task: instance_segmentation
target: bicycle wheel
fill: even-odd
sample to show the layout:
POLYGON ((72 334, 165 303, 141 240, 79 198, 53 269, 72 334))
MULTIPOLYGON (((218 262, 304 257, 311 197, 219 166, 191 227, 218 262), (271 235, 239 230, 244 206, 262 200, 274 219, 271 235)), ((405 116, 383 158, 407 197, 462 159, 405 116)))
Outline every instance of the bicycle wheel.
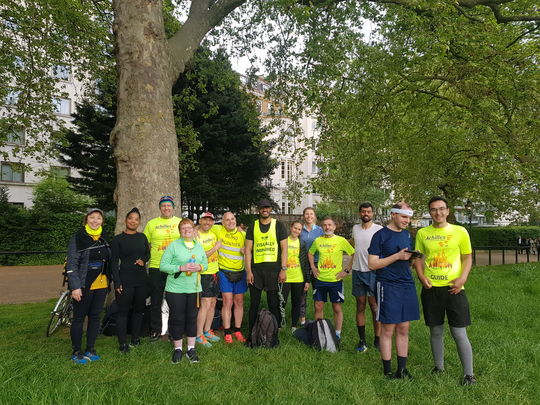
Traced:
POLYGON ((56 331, 61 324, 65 322, 65 316, 71 312, 71 301, 70 292, 71 291, 67 290, 62 293, 55 306, 51 313, 51 316, 47 328, 46 332, 46 336, 49 337, 56 331))

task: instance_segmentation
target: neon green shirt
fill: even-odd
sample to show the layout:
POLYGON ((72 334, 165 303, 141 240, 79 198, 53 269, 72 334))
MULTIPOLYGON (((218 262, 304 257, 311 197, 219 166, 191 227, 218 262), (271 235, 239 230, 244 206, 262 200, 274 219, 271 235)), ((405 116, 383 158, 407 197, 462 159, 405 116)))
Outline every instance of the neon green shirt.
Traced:
POLYGON ((300 242, 299 238, 292 240, 289 236, 287 240, 288 244, 287 269, 286 276, 286 283, 297 283, 304 282, 304 279, 300 264, 300 242))
POLYGON ((425 254, 425 265, 424 274, 431 282, 433 286, 441 287, 448 286, 451 281, 461 276, 462 271, 461 262, 461 255, 466 254, 472 254, 472 249, 469 235, 464 227, 452 224, 448 224, 445 228, 436 228, 431 225, 419 230, 416 237, 416 242, 415 249, 425 254))
MULTIPOLYGON (((204 233, 199 229, 197 240, 201 243, 204 248, 206 252, 213 248, 217 242, 217 238, 215 234, 211 231, 204 233)), ((200 273, 203 275, 210 275, 215 274, 219 271, 218 262, 218 253, 216 250, 212 255, 208 257, 208 270, 200 273)))
POLYGON ((308 252, 314 254, 315 252, 319 252, 319 258, 318 265, 319 275, 318 280, 328 282, 334 282, 338 281, 336 277, 337 274, 342 271, 342 267, 343 253, 350 255, 354 254, 355 250, 346 239, 340 236, 334 235, 330 237, 323 236, 316 238, 308 252))
POLYGON ((175 240, 177 240, 180 236, 178 225, 181 219, 174 216, 173 217, 166 219, 159 217, 153 219, 148 222, 144 228, 144 232, 151 246, 149 267, 154 268, 159 268, 162 256, 168 245, 175 240))

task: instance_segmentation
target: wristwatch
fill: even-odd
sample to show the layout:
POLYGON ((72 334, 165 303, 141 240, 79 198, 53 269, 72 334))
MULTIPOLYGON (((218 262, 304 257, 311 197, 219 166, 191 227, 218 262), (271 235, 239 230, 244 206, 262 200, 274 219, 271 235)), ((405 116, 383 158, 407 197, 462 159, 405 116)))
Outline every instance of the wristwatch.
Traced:
POLYGON ((283 271, 287 271, 287 267, 281 267, 282 272, 283 271))

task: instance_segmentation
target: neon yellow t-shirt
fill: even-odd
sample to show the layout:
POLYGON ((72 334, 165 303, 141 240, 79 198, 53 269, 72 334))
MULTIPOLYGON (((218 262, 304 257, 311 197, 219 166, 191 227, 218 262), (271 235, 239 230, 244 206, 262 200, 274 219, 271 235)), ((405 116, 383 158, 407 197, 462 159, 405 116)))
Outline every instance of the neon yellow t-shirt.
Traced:
POLYGON ((287 262, 286 283, 297 283, 304 282, 304 279, 300 264, 300 242, 299 238, 292 240, 289 236, 287 240, 288 244, 288 255, 287 262))
POLYGON ((318 265, 319 275, 318 280, 328 282, 334 282, 339 281, 336 277, 337 274, 342 271, 342 267, 343 253, 350 255, 354 254, 355 250, 346 239, 340 236, 334 235, 331 237, 322 236, 315 239, 309 251, 312 254, 319 251, 319 258, 318 265))
MULTIPOLYGON (((206 252, 213 248, 217 242, 217 238, 215 234, 211 231, 204 233, 199 229, 199 234, 197 239, 203 246, 206 252)), ((208 261, 208 269, 200 274, 209 275, 215 274, 219 271, 218 262, 218 253, 216 250, 211 256, 207 257, 208 261)))
POLYGON ((162 255, 169 244, 173 241, 179 239, 180 235, 178 228, 178 225, 181 219, 174 216, 173 217, 166 219, 159 217, 153 219, 148 222, 144 228, 144 232, 151 246, 149 267, 155 268, 159 268, 162 255))
POLYGON ((417 232, 415 248, 425 255, 425 265, 424 274, 431 282, 433 286, 441 287, 448 286, 451 281, 461 276, 461 255, 472 253, 471 243, 468 233, 464 227, 452 224, 448 224, 445 228, 436 228, 431 225, 421 229, 417 232))

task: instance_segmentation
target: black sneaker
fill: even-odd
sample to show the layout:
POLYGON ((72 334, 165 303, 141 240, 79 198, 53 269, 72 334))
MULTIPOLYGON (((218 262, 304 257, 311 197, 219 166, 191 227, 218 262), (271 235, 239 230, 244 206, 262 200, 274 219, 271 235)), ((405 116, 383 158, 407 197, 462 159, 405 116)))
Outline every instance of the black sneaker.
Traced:
POLYGON ((181 349, 175 349, 174 351, 173 349, 172 359, 173 360, 171 360, 173 364, 176 364, 180 362, 182 358, 182 354, 183 354, 181 349))
POLYGON ((466 375, 463 377, 462 384, 460 385, 467 386, 473 385, 477 383, 477 381, 474 375, 466 375))
POLYGON ((435 366, 431 371, 431 374, 435 375, 439 375, 443 373, 444 373, 445 370, 443 369, 441 369, 435 366))
POLYGON ((389 380, 392 380, 396 378, 395 374, 391 371, 384 373, 385 378, 389 380))
POLYGON ((140 346, 141 344, 141 340, 139 339, 134 339, 136 340, 132 340, 130 344, 128 345, 133 348, 133 347, 140 346))
POLYGON ((413 377, 406 368, 401 370, 398 369, 395 374, 395 378, 400 379, 413 379, 413 377))
POLYGON ((190 349, 189 349, 186 354, 187 358, 189 359, 191 363, 198 363, 200 360, 194 348, 190 349))
POLYGON ((161 336, 159 332, 152 332, 150 335, 150 342, 156 342, 160 340, 161 338, 161 336))
POLYGON ((119 351, 123 354, 128 354, 130 349, 128 344, 124 343, 125 344, 120 344, 119 349, 119 351))

